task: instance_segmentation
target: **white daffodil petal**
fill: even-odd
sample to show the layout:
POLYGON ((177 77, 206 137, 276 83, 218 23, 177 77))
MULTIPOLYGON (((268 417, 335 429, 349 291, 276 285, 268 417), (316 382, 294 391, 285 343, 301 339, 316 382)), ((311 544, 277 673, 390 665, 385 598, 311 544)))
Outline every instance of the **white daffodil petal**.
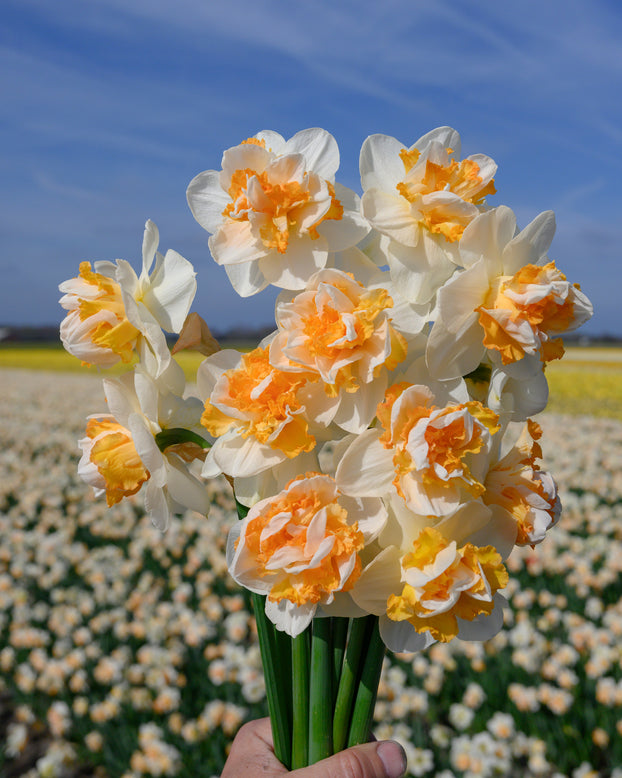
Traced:
POLYGON ((322 178, 332 181, 339 166, 339 150, 333 135, 320 128, 310 128, 298 132, 290 139, 286 143, 282 153, 287 154, 297 153, 303 155, 307 163, 306 170, 312 170, 322 178))
POLYGON ((389 650, 399 653, 405 653, 418 652, 427 648, 431 645, 436 642, 429 632, 419 633, 415 629, 408 621, 393 621, 385 615, 380 618, 379 626, 381 638, 389 650))
POLYGON ((343 493, 356 497, 380 497, 390 492, 393 488, 392 482, 395 476, 391 452, 384 448, 379 440, 380 432, 376 429, 369 429, 357 436, 346 451, 337 469, 335 477, 339 488, 343 493))
POLYGON ((307 603, 297 606, 288 600, 284 599, 277 602, 266 600, 265 612, 267 617, 271 620, 278 630, 285 632, 293 639, 303 632, 310 624, 316 612, 316 604, 307 603))
POLYGON ((160 488, 148 481, 145 488, 144 504, 146 513, 150 516, 152 522, 156 528, 163 532, 167 530, 169 523, 171 512, 164 491, 160 488))
POLYGON ((485 641, 490 639, 498 633, 503 625, 503 609, 508 605, 506 600, 502 595, 497 592, 493 596, 494 607, 491 613, 487 615, 483 614, 477 616, 471 621, 465 620, 458 618, 459 631, 458 635, 459 639, 466 641, 485 641))
POLYGON ((172 332, 180 332, 196 293, 196 274, 191 263, 175 251, 168 250, 163 261, 156 269, 149 280, 150 282, 142 300, 163 329, 172 332))
POLYGON ((399 156, 404 146, 400 141, 393 137, 382 134, 375 134, 368 137, 364 142, 361 149, 359 163, 362 188, 366 191, 373 188, 377 188, 389 190, 395 190, 398 184, 403 180, 405 172, 404 165, 399 156))
POLYGON ((208 170, 199 174, 190 182, 187 192, 187 200, 192 213, 197 222, 210 233, 216 233, 223 221, 223 212, 230 200, 227 192, 223 190, 220 181, 220 172, 213 170, 208 170))
POLYGON ((534 264, 539 265, 543 263, 555 233, 556 228, 555 217, 553 211, 546 211, 541 213, 526 227, 508 243, 503 252, 504 272, 509 275, 516 273, 519 269, 528 264, 534 264))

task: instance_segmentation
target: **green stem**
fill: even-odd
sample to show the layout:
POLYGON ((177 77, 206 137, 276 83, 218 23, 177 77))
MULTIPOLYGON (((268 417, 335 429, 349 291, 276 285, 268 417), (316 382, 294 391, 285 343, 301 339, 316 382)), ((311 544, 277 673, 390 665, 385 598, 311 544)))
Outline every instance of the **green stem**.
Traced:
POLYGON ((334 702, 336 701, 342 670, 350 619, 343 617, 332 617, 333 623, 333 631, 332 635, 333 647, 333 681, 332 685, 334 702))
POLYGON ((377 692, 386 648, 379 634, 378 617, 372 616, 365 619, 372 621, 366 633, 366 655, 356 696, 348 740, 348 747, 367 742, 370 735, 377 692))
MULTIPOLYGON (((273 736, 275 754, 287 769, 291 769, 291 689, 290 640, 287 635, 278 632, 273 624, 265 615, 265 596, 251 593, 266 687, 266 693, 273 736)), ((236 500, 236 505, 239 518, 244 520, 249 509, 236 500)))
POLYGON ((366 636, 370 623, 375 617, 371 616, 353 619, 348 640, 336 698, 333 726, 333 742, 335 754, 346 748, 351 712, 353 707, 357 684, 361 675, 360 660, 366 641, 366 636))
POLYGON ((332 619, 325 617, 313 619, 311 656, 310 705, 309 734, 309 752, 308 763, 312 764, 332 755, 332 692, 331 688, 332 672, 332 652, 331 643, 332 619))
POLYGON ((265 615, 265 597, 256 593, 252 593, 253 608, 257 625, 257 629, 266 687, 266 693, 273 736, 274 748, 277 757, 289 770, 291 766, 291 746, 290 709, 287 691, 288 684, 283 682, 283 676, 277 677, 277 665, 282 672, 283 665, 279 663, 280 647, 281 640, 275 634, 275 627, 265 615))
POLYGON ((293 770, 308 766, 309 703, 309 676, 311 629, 307 629, 291 641, 292 649, 292 693, 293 713, 292 762, 291 766, 293 770))

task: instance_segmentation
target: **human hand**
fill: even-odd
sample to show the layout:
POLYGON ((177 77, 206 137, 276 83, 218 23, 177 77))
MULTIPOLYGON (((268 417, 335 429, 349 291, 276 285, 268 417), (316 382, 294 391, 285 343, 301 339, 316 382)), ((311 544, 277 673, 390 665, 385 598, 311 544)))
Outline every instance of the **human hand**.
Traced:
POLYGON ((270 722, 267 717, 245 724, 239 731, 235 738, 221 778, 275 778, 286 775, 291 775, 297 778, 401 778, 406 770, 406 759, 403 749, 393 741, 372 742, 350 748, 311 766, 289 772, 275 756, 270 722))

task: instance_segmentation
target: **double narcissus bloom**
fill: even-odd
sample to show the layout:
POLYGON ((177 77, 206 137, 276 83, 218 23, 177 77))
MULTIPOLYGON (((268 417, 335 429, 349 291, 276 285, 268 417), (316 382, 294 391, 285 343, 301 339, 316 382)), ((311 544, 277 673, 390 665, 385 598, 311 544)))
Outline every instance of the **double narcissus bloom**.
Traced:
POLYGON ((459 161, 461 143, 459 134, 450 127, 440 127, 426 134, 408 148, 395 138, 380 134, 371 136, 364 142, 360 157, 360 171, 363 190, 362 211, 371 224, 385 239, 381 244, 381 251, 390 267, 393 280, 403 288, 406 296, 416 302, 424 302, 433 296, 438 286, 448 279, 457 264, 457 245, 466 227, 483 209, 486 196, 495 193, 493 179, 497 167, 493 160, 482 154, 476 154, 459 161))
POLYGON ((287 141, 275 131, 263 131, 223 153, 221 171, 209 170, 200 174, 190 183, 187 194, 189 204, 196 221, 210 233, 209 246, 214 260, 225 268, 233 287, 242 297, 255 294, 270 284, 281 288, 297 290, 303 288, 312 274, 326 265, 329 252, 340 251, 355 245, 368 233, 369 227, 360 214, 358 196, 333 180, 339 165, 339 152, 335 139, 325 130, 315 128, 299 132, 287 141))
POLYGON ((387 617, 394 622, 409 622, 419 634, 429 633, 437 641, 448 642, 459 634, 460 622, 473 622, 478 616, 490 617, 495 607, 495 593, 507 584, 508 576, 500 555, 493 546, 480 547, 467 543, 458 549, 455 541, 447 541, 439 531, 432 528, 424 528, 414 542, 412 550, 401 559, 401 578, 404 585, 400 593, 389 596, 387 607, 387 617))
POLYGON ((378 425, 356 438, 344 454, 337 470, 337 480, 346 494, 383 496, 396 492, 413 513, 423 516, 444 516, 451 513, 468 497, 478 497, 485 490, 481 481, 482 463, 487 463, 492 444, 492 437, 498 430, 496 414, 476 401, 437 405, 436 397, 428 387, 404 382, 388 388, 385 401, 377 408, 378 425))
POLYGON ((266 613, 278 628, 295 637, 307 627, 320 605, 327 608, 334 602, 336 594, 351 590, 361 572, 360 552, 368 539, 376 535, 384 522, 386 514, 379 500, 355 501, 340 494, 333 478, 319 473, 310 473, 292 480, 280 493, 256 503, 244 519, 229 533, 228 554, 230 572, 237 582, 254 592, 267 595, 266 613))
POLYGON ((540 469, 537 461, 543 455, 538 441, 542 434, 540 426, 535 422, 528 420, 517 442, 500 461, 491 467, 486 477, 483 501, 490 506, 497 505, 509 513, 515 521, 517 526, 516 545, 535 545, 543 540, 548 529, 555 525, 561 515, 561 505, 555 481, 549 473, 540 469))
POLYGON ((209 498, 204 486, 188 466, 195 460, 202 460, 206 454, 200 446, 191 440, 166 445, 166 431, 182 428, 192 433, 198 426, 202 403, 196 398, 182 398, 185 382, 180 367, 172 360, 165 372, 157 379, 140 368, 117 379, 105 379, 104 388, 110 413, 92 417, 87 421, 86 437, 81 440, 82 456, 78 469, 80 476, 100 493, 104 493, 109 506, 144 489, 145 510, 159 529, 167 529, 171 515, 189 508, 205 515, 208 511, 209 498))
POLYGON ((62 283, 59 288, 64 294, 59 303, 69 312, 60 326, 61 339, 66 350, 87 364, 110 367, 118 362, 130 363, 145 343, 157 358, 160 373, 169 364, 170 356, 163 330, 177 333, 181 331, 196 291, 195 273, 191 263, 171 249, 164 256, 157 251, 159 234, 154 222, 148 221, 145 226, 142 250, 142 273, 139 277, 125 260, 94 262, 94 271, 88 262, 81 263, 79 276, 62 283))
POLYGON ((222 471, 232 477, 251 476, 314 449, 316 442, 313 432, 314 418, 322 416, 327 405, 334 405, 335 400, 326 396, 316 376, 304 373, 279 371, 270 364, 268 347, 259 347, 242 356, 237 351, 223 350, 207 358, 202 364, 198 373, 199 390, 205 402, 201 423, 216 440, 209 452, 203 470, 204 475, 214 475, 222 471))
POLYGON ((313 276, 306 288, 292 299, 280 298, 276 305, 277 332, 269 347, 270 363, 281 371, 314 375, 322 382, 327 396, 340 398, 332 421, 351 433, 363 431, 372 420, 376 405, 384 395, 389 373, 406 358, 407 346, 404 336, 392 326, 390 315, 393 301, 387 289, 381 287, 369 288, 358 282, 351 274, 335 269, 324 269, 313 276))
POLYGON ((517 233, 515 216, 509 208, 501 206, 478 217, 466 228, 460 244, 460 257, 466 269, 456 275, 439 290, 437 313, 427 346, 427 361, 432 374, 439 378, 463 376, 475 370, 485 357, 494 365, 507 370, 515 377, 528 377, 541 369, 541 365, 564 354, 560 336, 577 328, 592 316, 592 305, 578 287, 569 283, 553 262, 548 261, 547 252, 555 231, 553 212, 543 212, 521 231, 517 233))

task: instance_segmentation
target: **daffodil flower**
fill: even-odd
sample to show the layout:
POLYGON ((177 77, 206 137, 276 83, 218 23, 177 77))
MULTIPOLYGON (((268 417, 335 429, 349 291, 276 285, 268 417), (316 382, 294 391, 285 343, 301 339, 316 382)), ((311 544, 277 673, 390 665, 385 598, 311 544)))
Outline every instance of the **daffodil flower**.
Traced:
POLYGON ((170 355, 163 331, 179 332, 182 328, 196 291, 195 273, 190 263, 175 251, 169 249, 164 256, 157 251, 159 234, 154 222, 146 221, 142 250, 143 267, 139 277, 126 260, 95 262, 93 270, 88 262, 81 263, 79 276, 62 283, 59 288, 64 294, 59 303, 69 312, 60 326, 61 341, 67 350, 87 364, 109 367, 120 361, 130 363, 145 344, 156 357, 160 373, 169 365, 170 355))
POLYGON ((481 477, 486 471, 493 436, 498 430, 497 415, 477 401, 438 403, 433 392, 426 386, 401 382, 388 388, 384 402, 377 409, 379 425, 359 435, 344 453, 336 474, 340 487, 345 493, 360 496, 386 496, 397 493, 409 511, 421 516, 440 517, 453 513, 464 501, 479 497, 484 490, 481 477))
MULTIPOLYGON (((223 350, 207 358, 201 365, 197 374, 199 392, 205 403, 201 423, 216 440, 206 458, 202 473, 209 478, 222 472, 236 479, 256 475, 268 469, 313 452, 317 442, 315 434, 333 419, 338 398, 328 396, 317 376, 309 373, 287 372, 279 370, 270 364, 269 352, 267 344, 245 354, 232 350, 223 350)), ((314 455, 307 465, 315 461, 314 455)))
POLYGON ((335 173, 339 165, 339 152, 335 139, 325 130, 314 128, 299 132, 287 141, 275 131, 263 131, 223 153, 222 171, 208 170, 198 175, 190 183, 187 194, 188 202, 195 219, 210 233, 209 247, 214 260, 224 267, 235 290, 242 296, 254 295, 269 284, 292 290, 302 289, 312 274, 326 265, 329 252, 340 251, 356 244, 369 232, 369 226, 360 214, 359 199, 352 191, 334 182, 335 173))
POLYGON ((172 514, 191 509, 203 514, 208 512, 209 500, 205 486, 189 468, 191 462, 204 459, 205 451, 194 442, 174 444, 161 450, 157 436, 168 429, 198 429, 202 405, 198 398, 182 398, 184 379, 178 364, 171 362, 166 372, 166 382, 157 380, 140 368, 117 379, 104 379, 104 389, 110 413, 91 417, 87 424, 86 437, 79 442, 83 452, 78 471, 82 478, 100 494, 105 493, 109 506, 144 489, 145 508, 156 527, 165 530, 172 514), (175 394, 168 388, 175 384, 181 391, 175 394))
POLYGON ((528 419, 518 440, 505 456, 491 467, 485 479, 485 491, 482 496, 484 503, 490 506, 495 505, 506 511, 516 523, 517 529, 516 545, 534 545, 543 541, 547 531, 557 523, 561 513, 561 504, 556 484, 551 474, 540 469, 536 461, 543 455, 538 441, 542 434, 542 430, 536 422, 528 419))
POLYGON ((278 331, 269 346, 270 364, 284 372, 312 374, 321 381, 328 396, 338 398, 333 421, 348 432, 362 432, 370 423, 387 387, 389 372, 404 360, 407 352, 406 339, 393 325, 390 316, 393 300, 386 287, 366 287, 350 274, 337 269, 325 268, 311 278, 305 290, 294 296, 283 294, 276 303, 276 315, 278 331))
POLYGON ((428 634, 436 641, 447 642, 456 637, 471 639, 481 625, 482 640, 489 637, 491 629, 498 630, 503 623, 502 608, 505 600, 496 592, 507 584, 509 578, 500 555, 493 546, 477 546, 471 543, 458 547, 455 541, 449 541, 436 529, 425 527, 414 542, 411 550, 400 559, 401 591, 388 597, 386 616, 381 627, 383 636, 389 645, 399 645, 403 638, 404 628, 394 629, 393 622, 410 625, 417 637, 411 633, 411 640, 429 642, 428 634), (495 611, 495 619, 490 619, 495 611))
POLYGON ((461 146, 459 133, 449 127, 440 127, 426 134, 408 148, 394 137, 378 134, 370 136, 363 144, 360 157, 360 171, 363 190, 362 211, 374 229, 384 237, 379 246, 388 261, 393 279, 403 290, 405 296, 414 302, 424 302, 431 299, 439 286, 450 277, 458 260, 458 243, 466 227, 484 209, 486 196, 495 192, 493 180, 497 165, 484 154, 476 154, 459 161, 461 146))
POLYGON ((542 365, 563 355, 563 344, 559 336, 578 327, 590 318, 593 310, 590 301, 576 285, 571 285, 546 255, 555 231, 554 215, 550 211, 542 213, 517 234, 515 216, 509 208, 501 206, 477 217, 465 230, 460 243, 460 257, 466 269, 457 273, 439 290, 435 321, 427 344, 427 362, 431 372, 438 379, 470 374, 485 358, 514 378, 527 378, 542 370, 542 365))
POLYGON ((278 628, 293 637, 299 634, 309 625, 319 606, 331 606, 337 594, 351 590, 361 571, 360 553, 368 538, 377 534, 387 516, 380 500, 372 499, 357 501, 340 494, 332 477, 318 473, 310 473, 292 480, 282 491, 255 504, 244 519, 230 530, 227 548, 229 570, 234 579, 251 591, 267 595, 266 614, 278 628))

